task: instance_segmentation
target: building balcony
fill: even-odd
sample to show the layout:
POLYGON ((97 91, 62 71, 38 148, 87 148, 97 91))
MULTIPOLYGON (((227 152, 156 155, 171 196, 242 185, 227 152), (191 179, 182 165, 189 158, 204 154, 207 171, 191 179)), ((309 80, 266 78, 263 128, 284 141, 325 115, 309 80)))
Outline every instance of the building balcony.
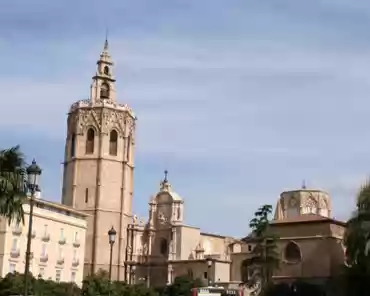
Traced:
POLYGON ((48 261, 48 255, 46 254, 42 255, 40 257, 40 262, 44 263, 48 261))
POLYGON ((15 250, 11 250, 10 254, 11 258, 18 258, 20 256, 20 252, 19 249, 13 249, 15 250))
POLYGON ((42 241, 47 242, 50 240, 50 235, 47 233, 45 233, 42 237, 42 241))
POLYGON ((63 265, 64 263, 64 258, 60 258, 57 260, 57 264, 59 265, 63 265))
POLYGON ((76 247, 80 247, 80 241, 77 239, 73 242, 73 246, 76 247))
POLYGON ((21 235, 22 231, 22 227, 18 225, 19 226, 14 226, 12 230, 13 235, 21 235))
POLYGON ((60 245, 64 245, 66 243, 66 239, 67 238, 63 237, 59 239, 59 243, 60 245))
POLYGON ((75 267, 79 266, 79 259, 73 259, 72 264, 73 267, 75 267))

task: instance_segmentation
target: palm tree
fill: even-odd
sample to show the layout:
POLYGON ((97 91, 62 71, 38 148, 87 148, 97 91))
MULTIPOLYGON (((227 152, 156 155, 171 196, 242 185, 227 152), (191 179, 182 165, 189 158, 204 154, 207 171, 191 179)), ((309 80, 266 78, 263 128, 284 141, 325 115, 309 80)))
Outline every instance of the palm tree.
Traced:
POLYGON ((27 190, 26 181, 25 177, 26 173, 24 156, 18 145, 9 149, 0 150, 0 215, 6 217, 9 224, 14 220, 24 223, 24 214, 22 206, 26 198, 27 190))

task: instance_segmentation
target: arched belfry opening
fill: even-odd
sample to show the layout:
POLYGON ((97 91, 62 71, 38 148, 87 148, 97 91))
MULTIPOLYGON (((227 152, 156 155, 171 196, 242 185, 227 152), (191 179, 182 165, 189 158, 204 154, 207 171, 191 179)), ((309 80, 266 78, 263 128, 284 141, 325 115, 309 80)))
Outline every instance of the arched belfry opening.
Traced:
POLYGON ((104 70, 103 71, 105 75, 109 75, 109 71, 110 73, 109 68, 108 66, 104 66, 104 70))
POLYGON ((108 99, 110 94, 110 88, 108 83, 104 82, 101 84, 100 93, 100 98, 104 99, 108 99))

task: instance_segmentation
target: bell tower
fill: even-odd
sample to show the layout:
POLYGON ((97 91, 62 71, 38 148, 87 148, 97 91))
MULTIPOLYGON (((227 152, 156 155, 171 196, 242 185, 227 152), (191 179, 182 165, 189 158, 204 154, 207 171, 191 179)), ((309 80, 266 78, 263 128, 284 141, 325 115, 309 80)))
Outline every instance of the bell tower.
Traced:
POLYGON ((63 181, 62 203, 90 215, 88 219, 84 268, 84 275, 94 273, 101 269, 109 270, 109 263, 110 247, 108 241, 108 230, 113 226, 117 233, 113 251, 112 279, 124 280, 125 274, 126 230, 128 225, 132 220, 132 203, 134 187, 134 165, 135 131, 136 115, 126 104, 119 104, 116 99, 116 92, 113 63, 108 48, 108 43, 106 39, 103 50, 97 63, 97 70, 91 86, 90 99, 79 101, 71 105, 68 115, 63 181))

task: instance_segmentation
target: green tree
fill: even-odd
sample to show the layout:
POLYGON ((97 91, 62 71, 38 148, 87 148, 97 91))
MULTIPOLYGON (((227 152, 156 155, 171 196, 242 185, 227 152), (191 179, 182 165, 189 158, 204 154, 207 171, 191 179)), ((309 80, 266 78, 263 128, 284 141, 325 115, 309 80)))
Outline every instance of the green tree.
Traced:
POLYGON ((344 244, 346 248, 346 264, 345 271, 348 295, 361 295, 370 289, 370 183, 366 183, 360 190, 357 196, 357 200, 356 209, 352 216, 347 223, 347 226, 344 237, 344 244))
POLYGON ((195 279, 188 275, 183 275, 185 276, 179 276, 175 278, 172 284, 167 286, 163 291, 162 295, 165 296, 191 296, 192 294, 191 292, 192 288, 201 287, 205 286, 205 285, 202 280, 197 278, 195 279))
POLYGON ((22 206, 25 200, 27 190, 25 176, 26 166, 23 153, 21 151, 19 146, 16 146, 9 149, 0 150, 0 215, 1 215, 7 218, 9 225, 13 220, 24 222, 24 214, 22 206))
MULTIPOLYGON (((106 271, 100 270, 95 274, 87 276, 83 281, 82 291, 82 295, 86 296, 107 295, 109 294, 111 287, 109 280, 108 274, 106 271)), ((112 286, 116 286, 114 285, 112 284, 112 286)))
POLYGON ((277 238, 270 230, 270 216, 272 212, 272 205, 263 205, 255 212, 254 216, 249 225, 252 231, 251 236, 255 245, 253 249, 251 258, 244 260, 242 272, 247 273, 241 276, 248 279, 247 283, 246 283, 249 288, 254 288, 253 294, 258 295, 262 295, 264 292, 271 284, 273 272, 278 268, 280 262, 276 242, 277 238))

